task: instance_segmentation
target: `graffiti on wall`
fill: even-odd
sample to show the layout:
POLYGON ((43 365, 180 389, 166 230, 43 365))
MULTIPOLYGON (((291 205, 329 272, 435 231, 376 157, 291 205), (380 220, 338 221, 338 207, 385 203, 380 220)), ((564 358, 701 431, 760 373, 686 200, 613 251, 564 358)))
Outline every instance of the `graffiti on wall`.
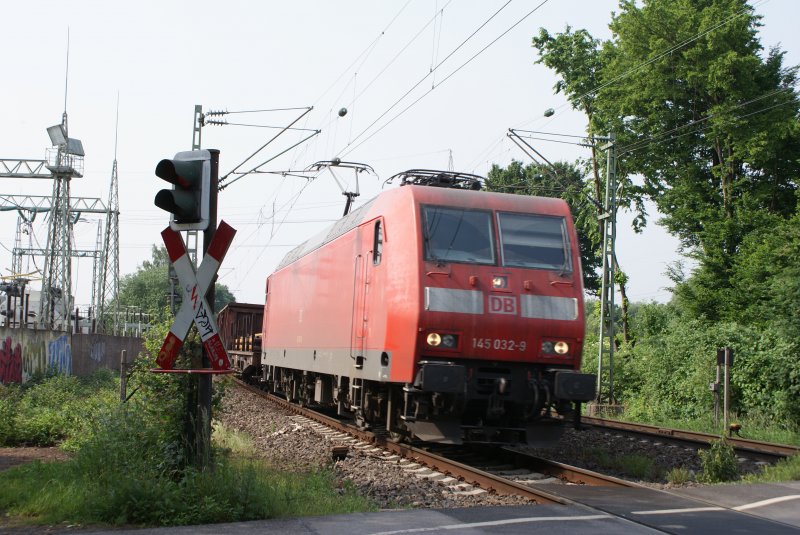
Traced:
POLYGON ((0 345, 0 383, 22 383, 22 346, 18 343, 14 343, 10 337, 6 337, 0 345))
POLYGON ((63 335, 48 341, 41 337, 22 337, 16 341, 13 336, 7 336, 0 341, 0 383, 24 383, 31 379, 35 374, 50 371, 70 375, 73 367, 70 341, 68 335, 63 335))
POLYGON ((104 340, 96 339, 92 341, 89 353, 89 357, 94 361, 98 363, 102 361, 105 356, 106 345, 104 340))
POLYGON ((44 340, 30 340, 24 345, 22 353, 22 383, 26 382, 32 378, 36 373, 45 373, 47 369, 47 358, 46 345, 44 340))
POLYGON ((66 375, 70 375, 72 370, 72 360, 71 349, 67 335, 63 335, 48 343, 47 360, 47 368, 66 375))

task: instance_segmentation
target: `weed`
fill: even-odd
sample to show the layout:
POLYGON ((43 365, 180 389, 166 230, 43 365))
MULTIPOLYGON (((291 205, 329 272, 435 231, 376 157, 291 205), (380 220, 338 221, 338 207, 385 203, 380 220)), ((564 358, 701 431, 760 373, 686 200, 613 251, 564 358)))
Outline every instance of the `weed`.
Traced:
POLYGON ((682 467, 676 467, 667 472, 666 476, 666 480, 669 484, 676 485, 682 485, 687 483, 691 481, 693 477, 693 472, 685 467, 681 466, 682 467))
POLYGON ((590 460, 603 467, 612 467, 614 463, 611 455, 606 448, 599 446, 588 447, 584 452, 585 459, 590 460))
POLYGON ((213 430, 212 437, 213 444, 222 450, 244 455, 253 451, 253 443, 251 438, 246 434, 226 429, 221 423, 216 421, 212 423, 213 430))
POLYGON ((661 471, 651 458, 641 454, 625 455, 617 459, 615 464, 619 470, 635 478, 653 480, 658 479, 660 475, 661 471))
POLYGON ((751 474, 745 477, 745 481, 753 483, 758 482, 770 482, 793 481, 800 480, 800 455, 793 456, 780 460, 774 465, 766 466, 761 474, 751 474))
POLYGON ((698 477, 698 481, 705 483, 715 483, 729 481, 738 478, 738 466, 736 456, 733 448, 724 438, 713 442, 708 450, 699 450, 699 455, 703 469, 703 473, 698 477))
MULTIPOLYGON (((272 468, 259 461, 244 459, 236 453, 252 448, 248 438, 216 425, 211 466, 201 472, 190 466, 182 430, 186 407, 184 381, 138 371, 130 381, 139 389, 136 396, 123 405, 119 404, 116 381, 108 374, 100 374, 87 380, 64 376, 46 377, 28 387, 0 389, 0 439, 21 443, 51 443, 66 437, 65 443, 75 455, 67 462, 33 463, 0 472, 0 509, 13 518, 38 523, 71 523, 123 525, 179 525, 250 520, 285 516, 318 515, 374 510, 374 506, 356 493, 351 484, 337 484, 331 471, 296 473, 272 468), (2 415, 14 416, 6 422, 2 415)), ((139 358, 133 370, 143 371, 154 364, 139 358)))

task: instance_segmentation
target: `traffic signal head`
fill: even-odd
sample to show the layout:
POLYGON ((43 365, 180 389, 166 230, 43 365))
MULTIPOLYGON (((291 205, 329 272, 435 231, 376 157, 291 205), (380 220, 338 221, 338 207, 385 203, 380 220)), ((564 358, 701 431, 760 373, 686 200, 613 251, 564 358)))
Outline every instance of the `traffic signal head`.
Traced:
POLYGON ((155 174, 159 177, 173 185, 172 189, 162 189, 156 194, 154 202, 156 206, 171 213, 170 227, 174 230, 204 230, 208 227, 209 217, 210 171, 210 153, 206 150, 195 150, 176 153, 175 158, 161 160, 156 167, 155 174))

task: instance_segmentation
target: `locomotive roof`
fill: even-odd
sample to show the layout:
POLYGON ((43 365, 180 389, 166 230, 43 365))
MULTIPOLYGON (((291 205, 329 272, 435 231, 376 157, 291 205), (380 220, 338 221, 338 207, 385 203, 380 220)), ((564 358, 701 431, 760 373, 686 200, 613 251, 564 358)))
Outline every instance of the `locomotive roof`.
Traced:
POLYGON ((539 197, 482 191, 424 186, 407 185, 388 190, 381 193, 333 224, 287 253, 275 270, 280 270, 311 252, 343 235, 366 221, 372 207, 378 199, 387 199, 396 196, 410 196, 413 201, 424 203, 435 203, 475 209, 501 208, 510 211, 542 213, 552 215, 569 215, 568 204, 562 199, 546 197, 539 197))

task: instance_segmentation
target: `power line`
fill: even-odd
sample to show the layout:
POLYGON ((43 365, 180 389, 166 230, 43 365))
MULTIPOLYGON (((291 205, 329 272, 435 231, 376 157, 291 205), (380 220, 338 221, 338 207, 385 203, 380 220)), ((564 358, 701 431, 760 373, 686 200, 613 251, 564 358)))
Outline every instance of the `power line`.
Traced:
MULTIPOLYGON (((742 103, 740 103, 722 112, 714 113, 659 134, 645 139, 636 141, 626 146, 620 148, 620 156, 626 153, 634 151, 673 133, 702 123, 716 117, 726 112, 737 109, 758 101, 783 92, 792 92, 793 88, 781 88, 769 92, 742 103)), ((744 118, 757 113, 768 110, 781 105, 791 104, 792 100, 788 100, 746 115, 736 117, 737 119, 744 118)), ((670 137, 664 141, 674 140, 700 130, 696 129, 686 133, 676 136, 670 137)))
MULTIPOLYGON (((477 28, 465 39, 458 45, 440 62, 434 67, 392 104, 379 116, 355 137, 345 148, 360 138, 401 102, 425 80, 446 62, 504 9, 514 0, 509 0, 502 6, 477 28)), ((348 154, 363 143, 363 141, 343 154, 344 155, 348 154)), ((369 139, 387 125, 385 125, 366 139, 369 139)), ((391 123, 394 119, 388 122, 391 123)))
MULTIPOLYGON (((424 93, 391 119, 355 146, 346 151, 341 155, 345 156, 373 137, 387 126, 393 122, 435 89, 443 84, 462 69, 517 26, 550 0, 543 0, 538 5, 472 56, 444 78, 436 85, 424 93)), ((449 58, 513 0, 510 0, 505 4, 477 29, 432 70, 429 74, 424 77, 363 131, 355 138, 357 139, 367 131, 390 111, 426 78, 431 74, 449 58)))
POLYGON ((358 63, 360 58, 371 51, 377 43, 385 34, 411 2, 411 0, 408 0, 400 9, 390 21, 387 25, 370 44, 366 49, 359 54, 356 58, 318 98, 315 102, 315 104, 321 100, 341 79, 346 73, 350 72, 351 68, 358 63))
MULTIPOLYGON (((556 110, 562 109, 573 102, 595 93, 615 83, 648 65, 709 33, 718 29, 730 23, 737 18, 746 14, 750 11, 749 7, 734 14, 712 27, 704 31, 700 32, 678 44, 660 53, 655 57, 635 65, 618 76, 574 98, 567 97, 568 101, 557 107, 556 110)), ((761 0, 754 3, 752 7, 754 8, 769 1, 770 0, 761 0)), ((541 118, 536 118, 524 122, 519 126, 523 126, 535 121, 541 120, 541 118)), ((493 142, 488 145, 493 146, 497 142, 493 142)), ((507 136, 503 135, 499 139, 501 140, 507 136)), ((483 152, 492 149, 485 149, 483 152)))
MULTIPOLYGON (((746 14, 752 9, 748 5, 746 8, 734 14, 708 29, 698 33, 676 45, 662 52, 654 57, 635 65, 626 71, 606 82, 574 98, 568 98, 568 101, 557 107, 556 110, 559 110, 575 101, 579 101, 584 98, 600 91, 624 79, 645 67, 710 33, 730 23, 734 20, 746 14)), ((768 1, 769 0, 763 0, 754 4, 753 8, 768 1)))
MULTIPOLYGON (((431 23, 435 22, 437 15, 435 15, 426 23, 420 29, 395 55, 384 67, 358 94, 347 106, 353 106, 358 99, 369 89, 408 48, 412 44, 418 39, 431 23)), ((438 12, 443 12, 453 0, 450 0, 438 12)), ((435 69, 431 66, 431 73, 435 69)), ((353 141, 351 139, 348 144, 353 141)))

